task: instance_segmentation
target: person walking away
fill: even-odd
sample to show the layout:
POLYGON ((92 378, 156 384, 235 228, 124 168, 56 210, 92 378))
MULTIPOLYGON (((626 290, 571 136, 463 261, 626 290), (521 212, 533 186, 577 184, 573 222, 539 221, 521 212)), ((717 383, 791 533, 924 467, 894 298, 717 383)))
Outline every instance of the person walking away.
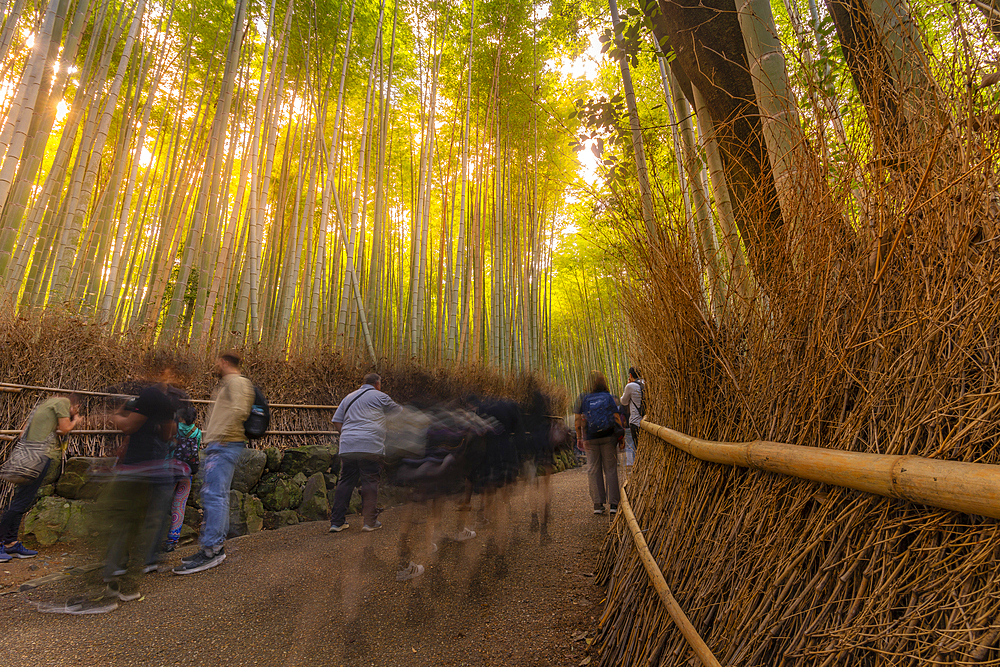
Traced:
POLYGON ((215 371, 220 380, 213 394, 213 402, 203 434, 203 440, 206 444, 203 468, 203 481, 200 494, 204 517, 199 543, 201 548, 194 555, 182 560, 182 564, 173 569, 174 574, 185 575, 200 572, 217 566, 225 559, 224 544, 229 526, 229 493, 235 467, 248 442, 244 426, 253 406, 255 394, 253 385, 241 372, 241 358, 235 352, 227 352, 216 358, 215 371))
POLYGON ((630 467, 634 460, 635 450, 637 446, 640 427, 643 416, 641 408, 644 404, 645 381, 641 379, 638 372, 634 367, 630 367, 628 373, 628 381, 624 388, 620 401, 623 406, 627 406, 629 412, 628 419, 629 433, 631 437, 631 444, 626 451, 626 466, 630 467))
POLYGON ((554 444, 551 439, 552 424, 548 399, 537 386, 533 389, 531 401, 524 413, 524 419, 526 430, 526 439, 530 444, 525 466, 526 476, 529 486, 529 502, 532 510, 530 528, 532 532, 539 532, 542 543, 549 542, 548 526, 551 510, 551 479, 555 469, 554 452, 554 444), (541 471, 540 477, 536 471, 541 471))
POLYGON ((610 394, 605 376, 595 370, 591 375, 589 389, 578 397, 574 410, 576 430, 579 442, 583 442, 586 453, 590 495, 593 503, 595 515, 603 514, 605 502, 609 503, 610 514, 614 515, 617 511, 620 495, 617 467, 617 441, 616 426, 619 422, 618 407, 614 397, 610 394))
POLYGON ((183 523, 186 504, 191 488, 192 477, 197 473, 199 464, 199 454, 202 443, 202 432, 195 424, 196 412, 192 405, 185 405, 177 413, 178 420, 177 433, 174 441, 173 456, 175 463, 176 480, 170 518, 171 522, 164 551, 173 552, 178 544, 183 523))
POLYGON ((377 518, 376 499, 386 436, 386 414, 402 409, 389 396, 381 391, 381 377, 374 373, 364 376, 362 387, 347 395, 340 403, 333 418, 334 429, 340 433, 339 452, 341 463, 341 472, 334 496, 329 533, 340 532, 350 527, 345 521, 347 508, 354 489, 360 485, 364 523, 361 531, 370 532, 382 527, 377 518))
POLYGON ((21 438, 28 443, 47 443, 47 459, 37 477, 16 486, 10 502, 0 518, 0 562, 6 562, 16 558, 30 558, 36 556, 38 552, 25 547, 17 536, 23 517, 36 501, 38 492, 53 462, 61 461, 65 443, 64 437, 78 426, 82 418, 80 414, 81 398, 76 394, 60 394, 42 402, 33 410, 21 438))

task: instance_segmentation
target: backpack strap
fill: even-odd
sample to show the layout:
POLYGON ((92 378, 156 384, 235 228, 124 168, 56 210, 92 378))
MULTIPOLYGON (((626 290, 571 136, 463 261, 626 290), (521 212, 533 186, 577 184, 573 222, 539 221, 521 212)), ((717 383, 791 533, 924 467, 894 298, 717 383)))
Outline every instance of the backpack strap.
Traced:
POLYGON ((351 401, 345 409, 343 418, 344 418, 345 423, 350 410, 353 406, 356 401, 363 395, 369 391, 373 390, 374 387, 369 386, 369 388, 362 391, 357 394, 351 401))

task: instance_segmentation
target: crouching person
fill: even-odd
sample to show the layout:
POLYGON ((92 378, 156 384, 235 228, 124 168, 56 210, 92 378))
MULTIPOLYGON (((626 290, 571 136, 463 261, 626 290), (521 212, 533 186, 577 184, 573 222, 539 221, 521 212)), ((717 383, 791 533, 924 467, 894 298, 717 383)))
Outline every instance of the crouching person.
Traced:
POLYGON ((77 394, 57 395, 40 403, 31 414, 24 432, 11 455, 10 465, 4 467, 19 467, 9 481, 15 481, 16 488, 6 509, 0 518, 0 562, 6 562, 16 558, 30 558, 37 555, 37 551, 27 549, 18 538, 18 531, 23 517, 34 504, 39 490, 52 463, 61 459, 64 446, 59 445, 61 438, 76 428, 82 418, 79 413, 81 401, 77 394), (28 448, 37 452, 28 463, 16 466, 17 448, 28 448))

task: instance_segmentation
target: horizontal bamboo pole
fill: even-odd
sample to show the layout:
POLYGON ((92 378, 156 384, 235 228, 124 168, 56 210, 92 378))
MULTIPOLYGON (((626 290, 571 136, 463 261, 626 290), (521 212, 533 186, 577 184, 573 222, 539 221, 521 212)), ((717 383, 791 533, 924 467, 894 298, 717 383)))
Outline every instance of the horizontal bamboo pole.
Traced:
POLYGON ((725 443, 702 440, 644 420, 640 426, 649 433, 697 458, 705 461, 760 470, 833 485, 948 510, 1000 519, 1000 466, 933 459, 915 456, 874 454, 792 445, 758 440, 744 443, 725 443))
MULTIPOLYGON (((82 395, 118 398, 135 398, 133 394, 119 394, 93 391, 26 385, 21 385, 9 383, 0 383, 0 392, 16 393, 22 390, 33 390, 54 393, 74 393, 82 395)), ((270 403, 269 408, 276 409, 303 409, 326 410, 336 410, 339 405, 290 404, 280 403, 270 403)), ((207 399, 189 399, 191 403, 204 404, 210 404, 215 401, 207 399)))
POLYGON ((622 488, 619 508, 626 520, 641 561, 656 591, 673 621, 677 625, 685 639, 703 665, 710 667, 722 667, 692 624, 672 594, 659 567, 650 551, 631 508, 626 491, 622 488))

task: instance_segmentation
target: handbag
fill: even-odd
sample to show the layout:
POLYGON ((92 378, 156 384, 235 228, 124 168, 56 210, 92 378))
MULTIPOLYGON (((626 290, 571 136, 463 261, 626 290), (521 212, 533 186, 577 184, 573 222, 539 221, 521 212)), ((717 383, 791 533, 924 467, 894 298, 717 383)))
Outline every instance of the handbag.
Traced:
POLYGON ((0 480, 17 485, 22 485, 34 481, 41 475, 49 458, 48 452, 55 437, 55 431, 43 441, 28 441, 26 436, 34 411, 28 419, 24 429, 8 458, 0 468, 0 480))

